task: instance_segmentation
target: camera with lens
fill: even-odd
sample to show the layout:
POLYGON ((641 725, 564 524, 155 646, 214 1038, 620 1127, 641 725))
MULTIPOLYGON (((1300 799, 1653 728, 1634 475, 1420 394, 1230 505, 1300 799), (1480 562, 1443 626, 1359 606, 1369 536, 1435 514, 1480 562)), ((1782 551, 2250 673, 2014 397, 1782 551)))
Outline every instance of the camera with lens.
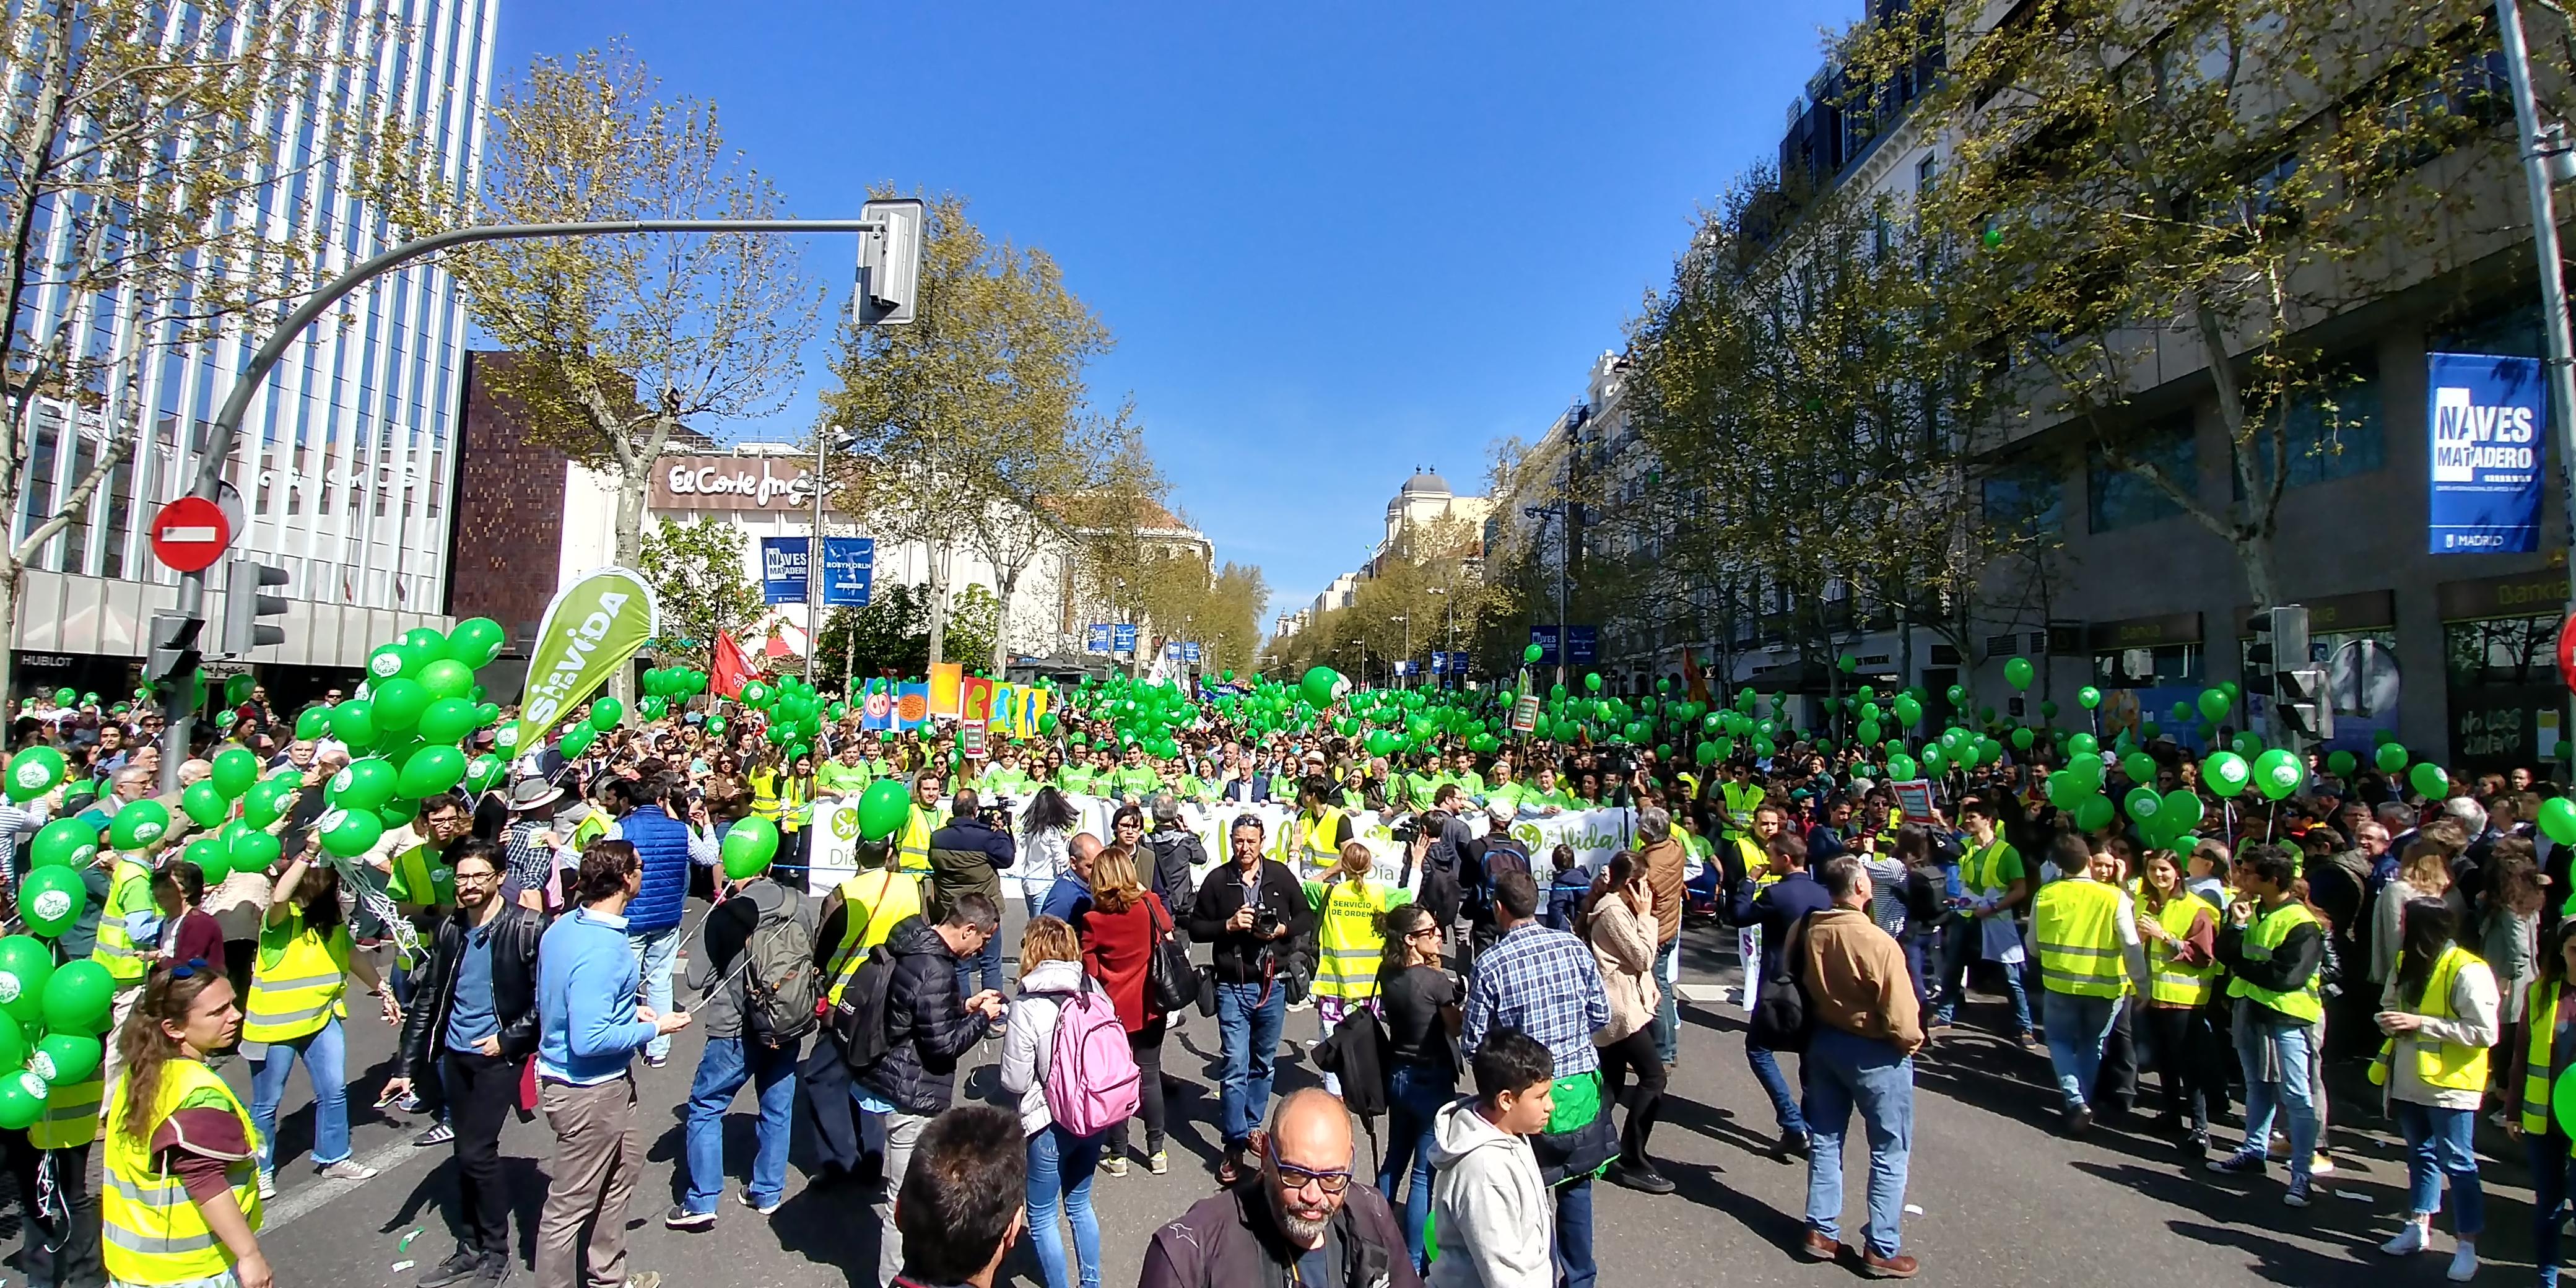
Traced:
POLYGON ((1257 907, 1254 914, 1253 928, 1257 937, 1268 938, 1275 936, 1283 929, 1284 922, 1282 915, 1276 910, 1266 907, 1257 907))
POLYGON ((1391 833, 1392 839, 1400 845, 1410 845, 1423 830, 1425 815, 1417 814, 1407 817, 1392 828, 1391 833))

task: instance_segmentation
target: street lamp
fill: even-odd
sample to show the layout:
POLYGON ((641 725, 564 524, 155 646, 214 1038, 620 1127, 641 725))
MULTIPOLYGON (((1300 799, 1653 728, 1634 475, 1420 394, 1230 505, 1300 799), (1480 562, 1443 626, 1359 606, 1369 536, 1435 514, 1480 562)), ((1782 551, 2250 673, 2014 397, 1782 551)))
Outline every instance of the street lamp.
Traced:
POLYGON ((1404 624, 1404 645, 1403 658, 1408 669, 1411 661, 1409 626, 1409 615, 1403 614, 1393 615, 1389 620, 1394 623, 1404 624))
MULTIPOLYGON (((1566 625, 1567 573, 1571 553, 1570 549, 1560 551, 1558 586, 1558 621, 1556 625, 1558 646, 1557 683, 1565 683, 1570 655, 1570 631, 1566 625)), ((1546 518, 1554 518, 1563 521, 1567 512, 1564 504, 1523 506, 1525 516, 1537 519, 1544 534, 1546 518)))
POLYGON ((1426 593, 1441 596, 1443 600, 1445 623, 1445 649, 1453 655, 1450 665, 1454 667, 1455 642, 1454 619, 1454 601, 1450 599, 1448 587, 1426 587, 1426 593))
POLYGON ((834 449, 846 451, 855 446, 858 436, 848 429, 836 426, 818 432, 814 485, 812 531, 809 539, 806 613, 808 620, 805 682, 810 688, 813 683, 816 656, 823 627, 823 608, 828 580, 824 560, 827 451, 834 449))

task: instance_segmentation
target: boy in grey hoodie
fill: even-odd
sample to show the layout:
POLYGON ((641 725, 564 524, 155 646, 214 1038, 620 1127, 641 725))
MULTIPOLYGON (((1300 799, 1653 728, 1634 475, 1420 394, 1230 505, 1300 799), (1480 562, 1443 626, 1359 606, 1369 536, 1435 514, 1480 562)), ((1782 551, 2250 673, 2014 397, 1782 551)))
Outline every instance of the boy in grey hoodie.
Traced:
POLYGON ((1552 1288, 1557 1278, 1550 1237, 1555 1227, 1552 1196, 1545 1184, 1527 1137, 1545 1130, 1552 1111, 1553 1060, 1544 1045, 1515 1029, 1489 1033, 1472 1058, 1476 1095, 1449 1103, 1435 1117, 1433 1131, 1432 1227, 1438 1250, 1427 1277, 1428 1288, 1552 1288))

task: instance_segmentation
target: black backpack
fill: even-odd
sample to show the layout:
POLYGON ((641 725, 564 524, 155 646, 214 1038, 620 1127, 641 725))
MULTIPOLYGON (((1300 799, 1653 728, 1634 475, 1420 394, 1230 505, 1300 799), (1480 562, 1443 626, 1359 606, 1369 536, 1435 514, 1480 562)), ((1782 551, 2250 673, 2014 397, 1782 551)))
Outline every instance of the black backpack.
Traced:
POLYGON ((1780 946, 1767 946, 1763 959, 1762 983, 1749 1016, 1748 1043, 1777 1052, 1803 1053, 1807 1049, 1813 1026, 1812 1008, 1805 994, 1801 976, 1808 925, 1803 917, 1791 927, 1780 946))
POLYGON ((866 1070, 886 1054, 886 1007, 894 972, 894 957, 882 943, 870 949, 864 961, 842 992, 841 1000, 832 1006, 828 1019, 831 1032, 841 1048, 845 1062, 853 1072, 866 1070))
POLYGON ((1931 865, 1915 865, 1908 868, 1906 874, 1899 884, 1899 892, 1907 917, 1909 928, 1928 928, 1940 919, 1946 911, 1946 875, 1940 867, 1931 865))

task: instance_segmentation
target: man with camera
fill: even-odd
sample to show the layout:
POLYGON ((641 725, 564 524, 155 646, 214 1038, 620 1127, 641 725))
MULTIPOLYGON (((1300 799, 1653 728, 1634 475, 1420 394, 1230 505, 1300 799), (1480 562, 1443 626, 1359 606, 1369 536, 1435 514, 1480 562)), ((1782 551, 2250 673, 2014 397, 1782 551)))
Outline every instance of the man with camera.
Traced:
MULTIPOLYGON (((959 790, 953 799, 951 821, 930 835, 928 850, 930 872, 928 910, 932 916, 943 916, 966 894, 980 894, 998 906, 1001 901, 999 870, 1011 867, 1015 860, 1014 838, 981 809, 979 798, 973 790, 959 790)), ((957 969, 959 995, 974 993, 974 978, 980 967, 981 989, 998 993, 1004 983, 999 943, 989 936, 973 957, 960 957, 957 969)))
POLYGON ((1285 975, 1287 945, 1312 932, 1315 918, 1299 880, 1284 865, 1263 857, 1263 827, 1258 817, 1246 813, 1235 818, 1228 835, 1232 861, 1210 872, 1194 897, 1187 922, 1193 939, 1210 944, 1224 1065, 1220 1082, 1225 1158, 1218 1171, 1220 1184, 1232 1185, 1244 1167, 1244 1153, 1269 1100, 1288 987, 1285 975))

